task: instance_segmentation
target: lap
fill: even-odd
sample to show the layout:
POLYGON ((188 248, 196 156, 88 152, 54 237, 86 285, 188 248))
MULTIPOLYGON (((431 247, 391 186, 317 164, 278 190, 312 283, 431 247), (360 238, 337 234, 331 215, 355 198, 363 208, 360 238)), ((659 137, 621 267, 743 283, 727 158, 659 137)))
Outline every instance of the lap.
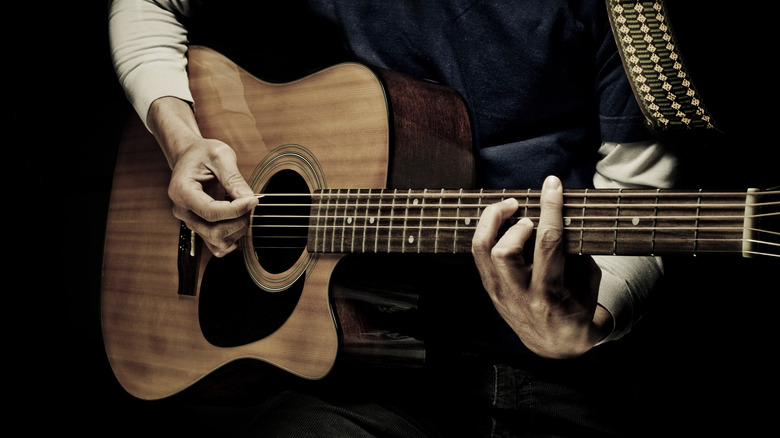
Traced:
POLYGON ((472 437, 577 436, 621 437, 620 424, 626 422, 625 414, 632 404, 618 390, 616 386, 607 384, 609 370, 594 370, 582 360, 566 364, 557 363, 545 371, 513 366, 484 364, 452 367, 444 372, 419 374, 416 378, 395 378, 379 375, 372 381, 350 378, 277 393, 267 400, 247 429, 247 436, 302 437, 413 437, 466 436, 472 437))

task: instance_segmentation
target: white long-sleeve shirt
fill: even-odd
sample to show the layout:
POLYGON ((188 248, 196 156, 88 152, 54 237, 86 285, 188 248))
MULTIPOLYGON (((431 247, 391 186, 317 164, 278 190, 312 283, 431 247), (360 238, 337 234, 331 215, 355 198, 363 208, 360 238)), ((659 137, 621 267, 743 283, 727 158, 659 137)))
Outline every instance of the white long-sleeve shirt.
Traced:
MULTIPOLYGON (((144 123, 151 103, 158 98, 169 96, 192 102, 186 69, 187 30, 177 17, 191 15, 190 1, 182 0, 112 0, 110 9, 109 27, 112 56, 116 72, 129 100, 144 123)), ((602 270, 602 279, 599 294, 599 304, 608 310, 614 318, 614 330, 603 342, 620 338, 641 318, 650 292, 663 272, 662 259, 655 257, 598 256, 594 258, 602 270)), ((596 168, 593 184, 598 188, 636 188, 641 187, 668 188, 673 186, 678 160, 674 153, 659 142, 649 141, 627 144, 603 143, 599 152, 601 156, 596 168)))

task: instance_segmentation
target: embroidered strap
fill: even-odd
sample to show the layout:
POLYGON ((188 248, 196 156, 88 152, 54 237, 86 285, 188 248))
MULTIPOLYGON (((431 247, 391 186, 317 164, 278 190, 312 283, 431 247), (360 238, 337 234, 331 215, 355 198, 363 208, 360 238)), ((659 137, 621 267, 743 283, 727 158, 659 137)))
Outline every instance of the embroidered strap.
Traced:
POLYGON ((715 125, 691 79, 682 59, 667 13, 664 0, 643 1, 629 0, 606 0, 611 23, 624 65, 636 97, 643 112, 654 130, 660 131, 697 130, 717 130, 715 125))

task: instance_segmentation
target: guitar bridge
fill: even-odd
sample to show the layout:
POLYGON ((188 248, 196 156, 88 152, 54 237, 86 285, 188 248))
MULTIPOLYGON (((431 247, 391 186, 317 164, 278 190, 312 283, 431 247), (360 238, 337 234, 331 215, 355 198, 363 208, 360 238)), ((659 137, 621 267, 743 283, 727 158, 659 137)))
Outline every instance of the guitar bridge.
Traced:
POLYGON ((200 257, 200 253, 202 245, 201 238, 193 231, 187 227, 183 221, 180 224, 178 252, 177 262, 178 270, 178 294, 182 295, 193 296, 197 295, 197 287, 200 257))

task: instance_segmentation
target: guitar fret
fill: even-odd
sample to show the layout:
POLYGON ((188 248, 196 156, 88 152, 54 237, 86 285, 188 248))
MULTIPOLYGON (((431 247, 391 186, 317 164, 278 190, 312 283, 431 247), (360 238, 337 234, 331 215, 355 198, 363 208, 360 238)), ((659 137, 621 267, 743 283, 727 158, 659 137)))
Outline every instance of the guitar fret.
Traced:
POLYGON ((585 194, 583 198, 582 217, 581 224, 582 226, 580 232, 579 247, 578 254, 583 255, 584 237, 585 224, 586 212, 586 206, 588 198, 588 189, 585 189, 585 194))
POLYGON ((526 217, 526 219, 529 215, 528 210, 529 212, 529 206, 531 189, 529 187, 526 192, 525 200, 524 213, 524 217, 526 217))
POLYGON ((355 252, 355 237, 358 218, 358 214, 360 194, 360 189, 358 189, 356 193, 355 199, 354 214, 352 218, 352 235, 350 245, 350 252, 355 252))
POLYGON ((361 252, 366 253, 366 243, 368 240, 368 228, 370 213, 369 209, 372 189, 369 189, 367 193, 366 199, 366 203, 365 214, 363 220, 363 239, 361 245, 361 252))
MULTIPOLYGON (((406 253, 406 244, 408 228, 409 214, 409 205, 411 198, 412 192, 410 189, 406 194, 406 205, 404 209, 404 222, 403 233, 401 233, 401 253, 406 253)), ((408 243, 413 243, 412 241, 408 243)))
POLYGON ((392 252, 391 241, 392 243, 393 228, 393 224, 395 216, 395 204, 396 200, 395 196, 396 192, 394 189, 391 199, 390 212, 387 230, 387 252, 390 253, 392 252))
POLYGON ((336 193, 335 200, 335 204, 333 209, 334 213, 332 224, 332 230, 331 251, 335 253, 335 243, 337 240, 337 234, 338 228, 337 221, 339 202, 340 189, 338 189, 336 193))
POLYGON ((453 238, 453 253, 457 252, 457 246, 458 226, 460 215, 462 196, 463 190, 461 189, 459 193, 457 206, 454 225, 453 238))
POLYGON ((345 250, 344 243, 345 245, 345 237, 347 225, 348 217, 349 199, 350 193, 350 189, 347 189, 344 204, 344 215, 342 219, 341 218, 342 223, 341 228, 340 251, 343 254, 345 250))
POLYGON ((420 210, 417 243, 417 253, 422 253, 422 242, 423 238, 422 234, 424 224, 425 206, 425 202, 427 198, 427 188, 423 192, 420 210))
MULTIPOLYGON (((475 217, 480 218, 481 216, 482 210, 481 212, 481 207, 483 203, 483 198, 484 190, 480 189, 479 196, 477 206, 478 204, 475 217)), ((475 227, 478 223, 478 220, 477 218, 475 225, 475 227)))
POLYGON ((615 223, 614 227, 613 246, 612 253, 613 255, 617 253, 618 231, 620 223, 620 206, 622 191, 622 189, 619 189, 616 204, 617 202, 616 208, 615 223))
POLYGON ((326 246, 328 242, 327 235, 329 225, 330 215, 330 206, 332 195, 332 191, 328 190, 327 200, 325 206, 325 213, 322 234, 322 241, 323 239, 322 246, 323 244, 322 251, 327 253, 327 246, 326 246))
POLYGON ((328 191, 323 191, 324 208, 323 209, 323 219, 321 229, 321 235, 322 245, 321 252, 327 252, 327 243, 328 241, 327 236, 328 228, 329 214, 330 192, 328 191))
POLYGON ((434 244, 434 253, 437 254, 439 253, 439 235, 441 220, 441 214, 443 202, 443 196, 445 192, 442 188, 439 197, 439 201, 437 211, 437 215, 435 235, 434 244))
MULTIPOLYGON (((321 197, 321 192, 317 198, 320 198, 320 202, 314 203, 317 207, 317 211, 311 215, 310 226, 310 235, 313 230, 314 240, 311 244, 311 248, 316 252, 319 240, 319 232, 321 225, 321 210, 322 206, 321 197)), ((312 197, 313 200, 316 197, 312 197)))
POLYGON ((380 196, 378 197, 378 201, 376 215, 375 224, 374 253, 378 253, 379 249, 379 241, 380 227, 379 227, 381 215, 382 205, 382 198, 381 194, 385 192, 380 190, 380 196))
POLYGON ((699 190, 699 195, 697 199, 696 217, 695 222, 694 228, 693 249, 693 255, 695 256, 697 255, 698 247, 699 228, 701 213, 701 190, 699 190))
POLYGON ((654 256, 656 251, 656 233, 658 218, 659 199, 660 197, 661 190, 660 188, 656 190, 655 205, 654 204, 653 222, 651 241, 652 241, 651 247, 650 254, 654 256))

